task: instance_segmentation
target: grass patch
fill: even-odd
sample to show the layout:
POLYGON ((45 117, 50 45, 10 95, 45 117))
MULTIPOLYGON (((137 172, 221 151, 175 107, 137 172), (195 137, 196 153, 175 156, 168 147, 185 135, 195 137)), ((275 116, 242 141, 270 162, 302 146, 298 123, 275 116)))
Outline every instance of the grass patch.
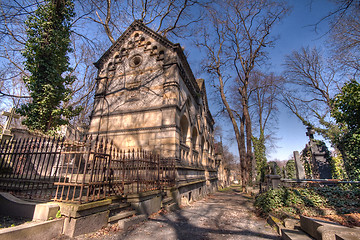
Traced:
POLYGON ((230 191, 233 189, 230 187, 226 187, 218 190, 220 192, 225 192, 230 191))

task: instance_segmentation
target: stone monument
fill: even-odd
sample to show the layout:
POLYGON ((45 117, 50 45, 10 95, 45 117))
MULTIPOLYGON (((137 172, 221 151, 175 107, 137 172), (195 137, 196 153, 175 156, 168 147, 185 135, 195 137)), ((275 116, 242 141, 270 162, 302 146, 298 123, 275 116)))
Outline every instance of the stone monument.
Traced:
POLYGON ((316 179, 330 179, 332 178, 331 171, 331 167, 325 156, 326 154, 325 149, 323 149, 320 145, 319 147, 317 143, 314 139, 314 135, 315 131, 314 131, 311 126, 307 127, 307 132, 306 134, 309 138, 309 142, 307 145, 308 149, 309 147, 312 155, 311 164, 312 168, 313 176, 316 179))
POLYGON ((142 21, 136 20, 130 26, 104 54, 95 64, 98 69, 94 104, 90 123, 89 134, 105 137, 112 140, 117 147, 123 150, 137 148, 158 152, 163 158, 172 159, 177 163, 177 183, 180 187, 178 192, 181 198, 193 199, 217 188, 217 175, 215 163, 215 152, 213 130, 214 121, 208 106, 204 79, 195 78, 184 53, 180 45, 173 43, 144 25, 142 21))
POLYGON ((299 180, 305 179, 305 171, 303 165, 301 161, 300 156, 298 151, 295 151, 293 152, 294 156, 295 164, 296 174, 296 178, 299 180))
POLYGON ((7 117, 7 119, 2 132, 0 136, 0 140, 1 142, 4 141, 11 139, 13 136, 11 133, 11 124, 13 120, 13 119, 17 119, 20 118, 20 115, 16 114, 14 108, 11 108, 9 112, 4 111, 3 110, 2 115, 7 117))

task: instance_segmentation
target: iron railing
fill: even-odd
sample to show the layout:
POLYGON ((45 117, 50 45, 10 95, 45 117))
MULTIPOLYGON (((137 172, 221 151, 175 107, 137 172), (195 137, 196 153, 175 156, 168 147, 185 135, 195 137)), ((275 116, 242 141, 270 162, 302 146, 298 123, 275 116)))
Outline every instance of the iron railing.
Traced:
POLYGON ((112 143, 106 140, 89 138, 83 143, 68 143, 62 139, 37 137, 39 138, 10 140, 0 143, 0 191, 5 191, 24 198, 42 200, 51 200, 65 202, 86 202, 100 200, 112 195, 124 195, 160 189, 165 186, 173 186, 175 182, 175 162, 170 159, 161 159, 159 155, 141 150, 123 151, 118 150, 112 143))

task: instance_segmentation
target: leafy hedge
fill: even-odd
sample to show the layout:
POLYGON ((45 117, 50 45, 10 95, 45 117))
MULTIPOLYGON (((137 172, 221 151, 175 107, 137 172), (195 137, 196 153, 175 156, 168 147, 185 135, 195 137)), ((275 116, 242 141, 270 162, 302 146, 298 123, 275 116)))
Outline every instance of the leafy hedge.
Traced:
POLYGON ((353 187, 321 187, 299 188, 287 188, 283 187, 281 188, 267 191, 257 196, 255 203, 256 208, 263 214, 267 214, 271 212, 275 213, 278 212, 284 212, 290 214, 304 214, 304 212, 310 209, 315 210, 316 213, 321 213, 323 209, 332 209, 341 214, 346 213, 359 212, 360 208, 360 189, 353 187))

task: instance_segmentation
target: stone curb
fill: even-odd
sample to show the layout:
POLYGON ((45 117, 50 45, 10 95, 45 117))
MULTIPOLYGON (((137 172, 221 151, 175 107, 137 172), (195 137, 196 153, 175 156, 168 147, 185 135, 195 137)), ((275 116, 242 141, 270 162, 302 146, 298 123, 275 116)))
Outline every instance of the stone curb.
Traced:
POLYGON ((132 226, 141 222, 145 221, 147 218, 145 214, 141 215, 140 215, 133 217, 125 219, 119 220, 118 223, 119 228, 125 231, 126 231, 132 226))
POLYGON ((278 234, 281 235, 281 230, 284 228, 282 224, 282 221, 273 215, 271 214, 270 213, 267 219, 267 223, 274 229, 275 229, 278 234))
POLYGON ((61 235, 64 223, 64 218, 60 218, 62 219, 58 219, 42 222, 32 222, 21 225, 0 230, 0 240, 12 240, 16 239, 29 240, 45 240, 52 239, 56 237, 61 235))
POLYGON ((355 236, 359 239, 360 233, 360 228, 358 227, 351 228, 340 225, 340 224, 328 221, 320 220, 307 217, 301 215, 300 217, 301 229, 316 239, 328 240, 334 240, 336 239, 336 235, 338 235, 338 239, 342 239, 339 237, 342 235, 347 239, 352 239, 348 237, 355 236), (346 234, 348 238, 347 238, 342 234, 346 234))

